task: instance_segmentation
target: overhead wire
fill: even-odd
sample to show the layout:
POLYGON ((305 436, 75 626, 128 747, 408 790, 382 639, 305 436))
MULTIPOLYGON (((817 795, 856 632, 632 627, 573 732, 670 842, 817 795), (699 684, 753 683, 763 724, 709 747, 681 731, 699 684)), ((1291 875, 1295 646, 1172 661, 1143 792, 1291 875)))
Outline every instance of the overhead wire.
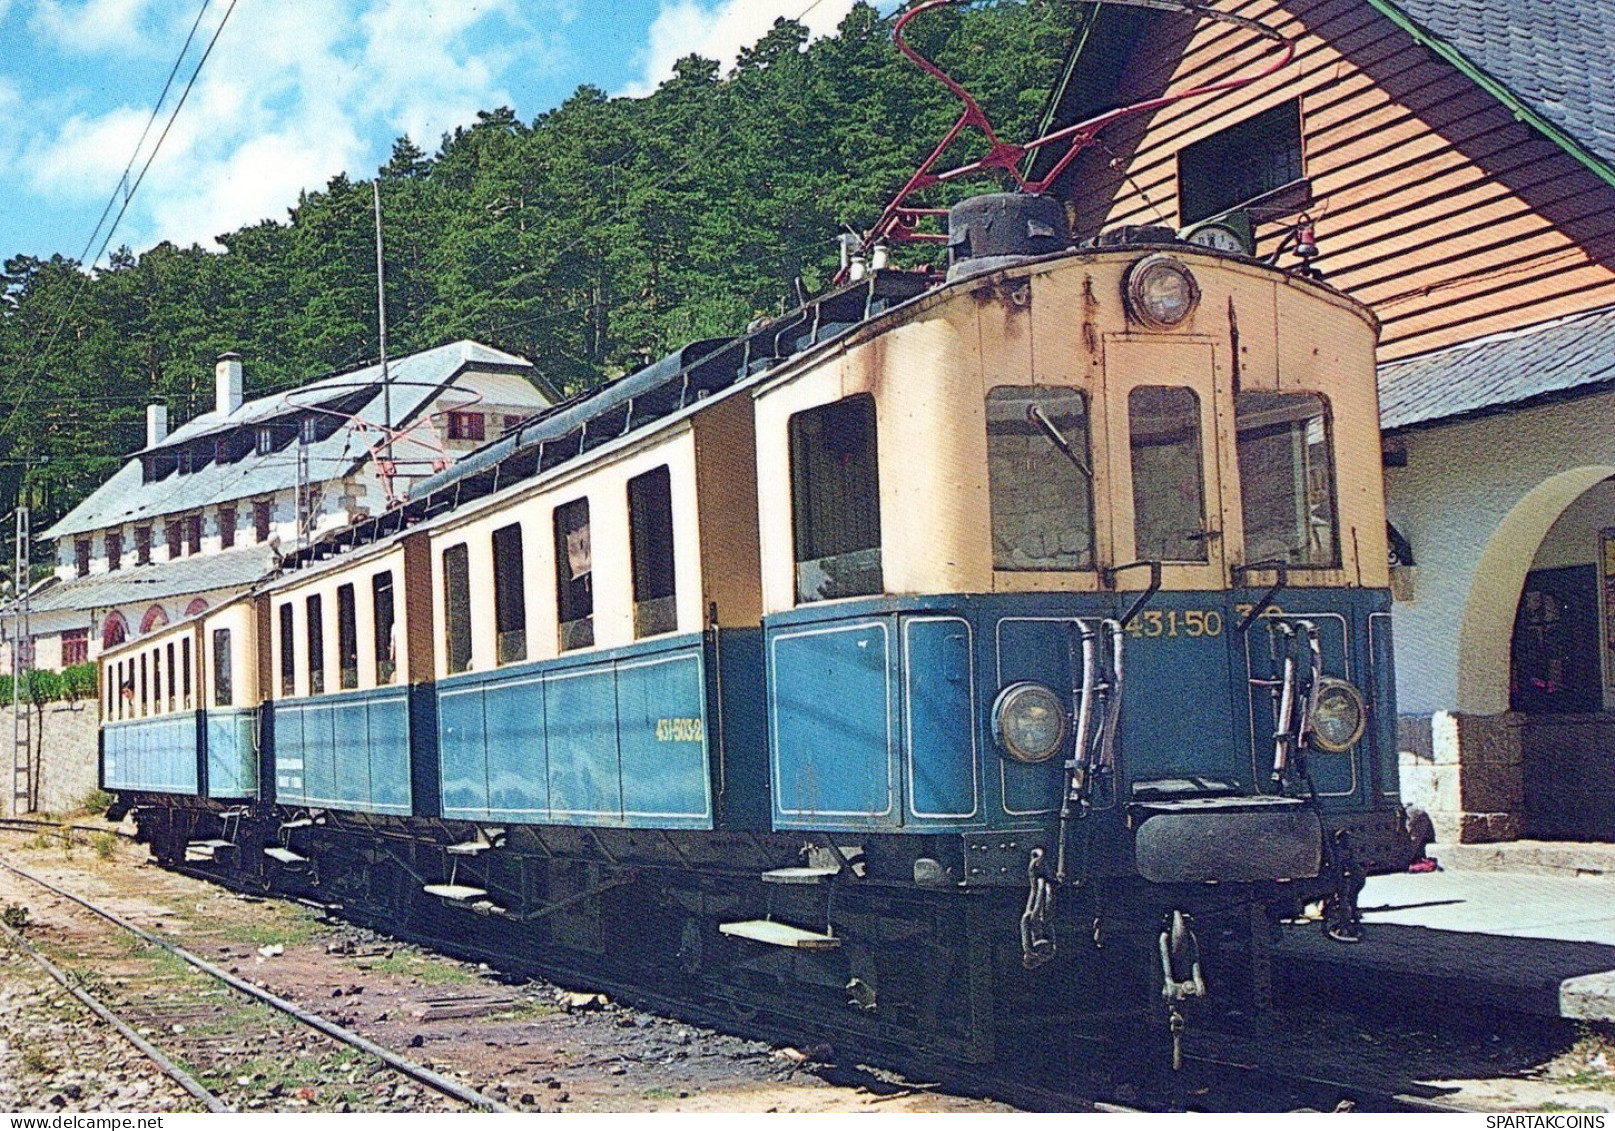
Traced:
MULTIPOLYGON (((167 138, 239 1, 231 0, 185 84, 175 105, 133 183, 127 184, 127 169, 114 190, 113 199, 123 190, 123 200, 79 283, 75 288, 43 348, 27 350, 27 356, 46 357, 54 347, 78 303, 92 279, 95 265, 109 245, 140 186, 167 138)), ((0 427, 0 435, 10 434, 20 409, 20 403, 14 400, 0 427)), ((13 376, 0 400, 8 399, 18 378, 13 376)), ((183 50, 176 62, 176 71, 184 55, 183 50)), ((160 100, 153 114, 153 119, 161 106, 160 100)), ((187 50, 193 36, 188 36, 186 43, 187 50)), ((170 87, 165 83, 163 98, 170 87)), ((133 167, 135 157, 131 157, 129 167, 133 167)), ((95 242, 92 235, 87 247, 95 242)))

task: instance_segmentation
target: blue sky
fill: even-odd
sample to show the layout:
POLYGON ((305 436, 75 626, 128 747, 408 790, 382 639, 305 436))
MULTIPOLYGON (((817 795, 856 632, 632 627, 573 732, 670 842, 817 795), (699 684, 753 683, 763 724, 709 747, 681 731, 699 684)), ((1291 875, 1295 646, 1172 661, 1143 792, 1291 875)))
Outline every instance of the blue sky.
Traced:
MULTIPOLYGON (((211 237, 266 218, 282 220, 302 189, 321 187, 339 171, 366 178, 385 161, 394 138, 406 133, 430 153, 444 132, 473 120, 476 111, 509 104, 524 121, 556 105, 584 82, 617 94, 647 94, 669 75, 672 62, 692 51, 730 63, 738 47, 756 42, 777 16, 804 17, 815 34, 831 33, 853 0, 356 0, 237 0, 212 53, 112 241, 143 250, 163 239, 211 246, 211 237)), ((138 172, 183 84, 232 0, 159 0, 0 0, 0 260, 19 254, 79 256, 116 188, 199 10, 203 15, 180 75, 134 167, 138 172)))

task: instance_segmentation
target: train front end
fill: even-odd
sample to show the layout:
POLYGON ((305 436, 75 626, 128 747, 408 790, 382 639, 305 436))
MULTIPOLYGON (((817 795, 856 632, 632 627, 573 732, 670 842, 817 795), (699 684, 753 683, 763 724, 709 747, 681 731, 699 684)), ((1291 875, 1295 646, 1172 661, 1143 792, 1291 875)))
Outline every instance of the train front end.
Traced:
POLYGON ((915 884, 1016 893, 1023 961, 1037 966, 1067 928, 1087 934, 1107 916, 1167 925, 1231 903, 1288 915, 1321 900, 1336 938, 1356 937, 1355 892, 1368 872, 1404 867, 1408 853, 1397 789, 1388 578, 1374 362, 1376 326, 1368 311, 1316 281, 1184 243, 1121 244, 956 265, 948 285, 860 328, 837 355, 782 375, 756 394, 774 826, 908 845, 915 884))

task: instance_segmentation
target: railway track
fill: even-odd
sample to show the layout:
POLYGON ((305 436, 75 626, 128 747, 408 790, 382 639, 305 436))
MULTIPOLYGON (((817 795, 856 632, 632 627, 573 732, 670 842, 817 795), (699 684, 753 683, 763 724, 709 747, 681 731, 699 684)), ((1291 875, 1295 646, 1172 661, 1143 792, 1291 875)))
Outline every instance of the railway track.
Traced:
MULTIPOLYGON (((1061 1057, 1039 1057, 1038 1061, 977 1067, 919 1059, 890 1048, 861 1049, 839 1044, 834 1059, 845 1067, 821 1066, 814 1070, 833 1082, 878 1089, 884 1080, 940 1080, 954 1094, 986 1096, 1033 1111, 1213 1110, 1236 1111, 1332 1110, 1450 1112, 1463 1110, 1432 1096, 1411 1095, 1405 1084, 1326 1079, 1241 1055, 1187 1055, 1185 1073, 1159 1076, 1147 1085, 1117 1088, 1073 1084, 1069 1065, 1093 1061, 1093 1048, 1075 1048, 1061 1057), (896 1069, 864 1068, 862 1060, 896 1069)), ((615 1000, 690 1023, 741 1036, 811 1048, 815 1043, 792 1018, 738 1013, 721 1003, 699 1004, 668 998, 639 986, 616 983, 596 973, 484 949, 460 939, 424 935, 404 940, 465 960, 486 963, 507 973, 543 978, 607 993, 615 1000)), ((105 827, 48 825, 24 819, 0 820, 0 831, 34 832, 54 830, 69 841, 84 834, 106 832, 105 827)), ((26 878, 105 918, 107 913, 75 895, 29 874, 26 878)), ((372 922, 349 908, 345 917, 384 934, 396 934, 396 924, 372 922)), ((173 953, 179 947, 112 917, 122 928, 173 953)), ((183 867, 178 872, 216 886, 220 877, 183 867)), ((16 867, 0 859, 0 866, 23 875, 16 867)))
POLYGON ((112 926, 128 941, 122 945, 103 934, 79 939, 76 954, 58 957, 70 968, 65 971, 13 928, 2 924, 5 939, 32 959, 100 1019, 108 1023, 163 1072, 213 1112, 265 1106, 284 1097, 308 1106, 334 1092, 342 1105, 353 1106, 367 1094, 397 1096, 376 1078, 384 1074, 400 1075, 427 1090, 438 1103, 421 1105, 427 1109, 513 1111, 508 1105, 218 967, 182 947, 1 857, 0 869, 65 900, 80 912, 112 926), (254 1064, 274 1064, 280 1069, 272 1082, 244 1069, 254 1064), (217 997, 233 993, 241 1004, 225 1007, 217 997), (161 1033, 167 1051, 145 1038, 161 1033), (94 971, 125 971, 110 981, 94 971), (138 968, 151 968, 137 982, 138 968))

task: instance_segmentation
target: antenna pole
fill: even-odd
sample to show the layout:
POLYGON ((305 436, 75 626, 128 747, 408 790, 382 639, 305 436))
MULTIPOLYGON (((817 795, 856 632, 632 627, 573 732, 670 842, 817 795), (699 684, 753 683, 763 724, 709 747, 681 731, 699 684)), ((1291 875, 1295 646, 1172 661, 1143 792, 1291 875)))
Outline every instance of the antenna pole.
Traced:
POLYGON ((37 776, 35 769, 32 719, 25 697, 31 665, 31 629, 29 621, 29 589, 31 554, 30 509, 20 504, 15 513, 14 569, 13 578, 13 631, 11 643, 13 748, 14 754, 11 811, 15 817, 37 809, 37 776))
POLYGON ((380 187, 379 175, 373 182, 378 318, 383 409, 383 426, 386 431, 386 444, 383 458, 390 462, 393 456, 392 432, 393 428, 390 400, 390 382, 388 364, 387 323, 385 299, 384 263, 380 187))

